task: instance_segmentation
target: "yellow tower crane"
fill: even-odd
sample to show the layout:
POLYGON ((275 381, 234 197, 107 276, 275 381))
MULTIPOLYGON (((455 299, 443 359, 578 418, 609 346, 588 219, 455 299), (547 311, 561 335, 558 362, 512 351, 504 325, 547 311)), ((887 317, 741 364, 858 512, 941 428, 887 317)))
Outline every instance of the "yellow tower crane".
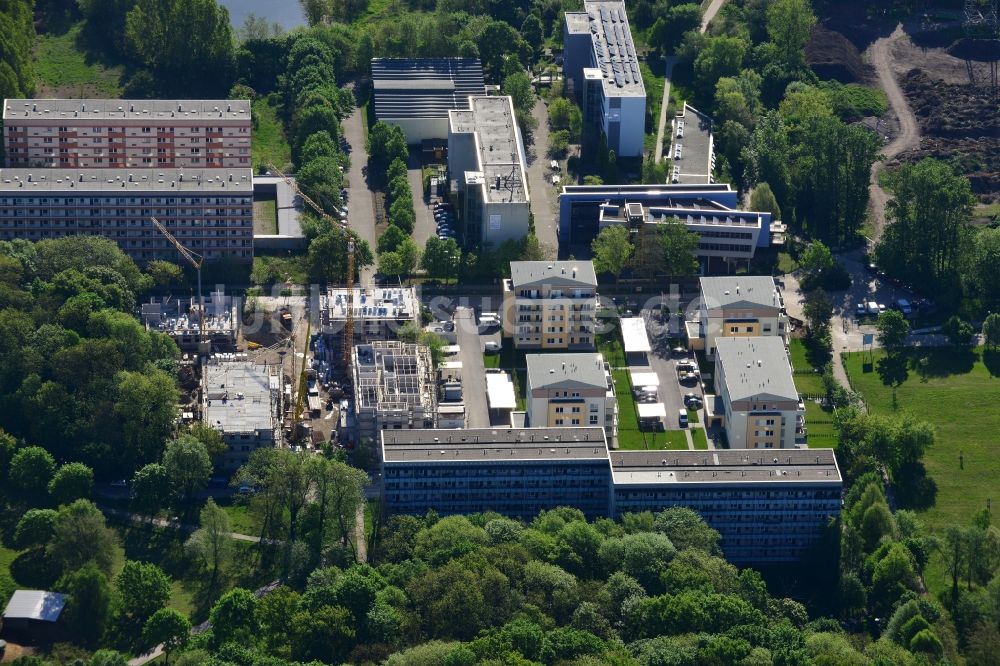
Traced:
MULTIPOLYGON (((353 239, 345 227, 344 232, 347 239, 348 258, 347 277, 347 296, 345 330, 344 331, 342 356, 345 368, 349 368, 351 363, 351 354, 353 346, 354 323, 353 302, 353 294, 355 263, 355 249, 353 239)), ((265 164, 268 170, 284 180, 302 199, 308 205, 319 215, 332 223, 336 228, 341 222, 330 215, 317 203, 302 192, 295 181, 271 164, 265 164)))
POLYGON ((184 259, 196 269, 197 275, 197 284, 199 304, 199 358, 205 342, 204 320, 205 316, 205 305, 202 292, 202 275, 201 271, 204 260, 203 256, 187 248, 179 242, 159 220, 150 216, 150 220, 158 231, 174 246, 184 259))

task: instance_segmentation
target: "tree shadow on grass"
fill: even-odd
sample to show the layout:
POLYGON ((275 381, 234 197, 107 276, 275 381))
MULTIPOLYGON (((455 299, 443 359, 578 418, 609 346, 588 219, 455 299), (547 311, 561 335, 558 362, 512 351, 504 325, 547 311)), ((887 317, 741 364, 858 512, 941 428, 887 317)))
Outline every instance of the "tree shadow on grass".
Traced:
POLYGON ((909 378, 908 365, 908 359, 903 354, 890 354, 879 359, 876 364, 876 370, 883 384, 890 387, 897 387, 903 384, 909 378))
POLYGON ((934 506, 936 502, 937 488, 936 482, 927 475, 925 466, 920 462, 902 464, 894 479, 894 489, 899 508, 918 510, 925 510, 934 506))
POLYGON ((913 350, 910 354, 911 364, 913 369, 920 377, 923 382, 933 378, 941 378, 961 374, 966 374, 972 371, 978 358, 978 354, 971 347, 950 347, 948 348, 926 349, 913 350))
POLYGON ((1000 349, 985 349, 982 354, 982 359, 983 363, 991 377, 995 377, 1000 376, 1000 349))
POLYGON ((61 573, 59 565, 50 558, 43 549, 33 548, 18 555, 11 563, 10 568, 11 576, 19 586, 31 589, 51 589, 61 573))

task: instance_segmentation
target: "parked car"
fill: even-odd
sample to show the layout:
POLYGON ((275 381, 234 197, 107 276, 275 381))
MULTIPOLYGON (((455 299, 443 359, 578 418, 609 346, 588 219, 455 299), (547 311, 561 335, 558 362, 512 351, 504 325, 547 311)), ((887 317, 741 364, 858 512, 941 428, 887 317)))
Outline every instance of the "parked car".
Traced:
POLYGON ((856 303, 856 316, 862 317, 867 314, 866 305, 863 303, 856 303))
POLYGON ((882 313, 886 311, 886 307, 884 303, 879 303, 877 304, 878 312, 882 313))
POLYGON ((696 382, 699 378, 697 374, 693 372, 683 372, 679 374, 679 381, 682 383, 696 382))
POLYGON ((692 361, 685 360, 683 361, 677 361, 676 366, 677 370, 682 371, 692 371, 697 370, 697 365, 692 361))
POLYGON ((680 427, 684 428, 688 427, 688 415, 686 409, 680 409, 678 413, 678 422, 680 427))
POLYGON ((879 311, 879 305, 874 301, 870 301, 866 303, 866 307, 868 314, 878 315, 879 311))
POLYGON ((682 346, 677 346, 671 349, 673 355, 680 356, 688 354, 688 349, 682 346))
POLYGON ((684 404, 690 409, 700 409, 703 403, 702 398, 696 394, 692 393, 687 393, 684 397, 684 404))
POLYGON ((501 348, 500 343, 493 341, 487 341, 484 345, 484 351, 489 354, 499 353, 501 348))
POLYGON ((897 299, 896 305, 901 312, 906 316, 911 315, 913 311, 912 307, 910 303, 907 299, 897 299))

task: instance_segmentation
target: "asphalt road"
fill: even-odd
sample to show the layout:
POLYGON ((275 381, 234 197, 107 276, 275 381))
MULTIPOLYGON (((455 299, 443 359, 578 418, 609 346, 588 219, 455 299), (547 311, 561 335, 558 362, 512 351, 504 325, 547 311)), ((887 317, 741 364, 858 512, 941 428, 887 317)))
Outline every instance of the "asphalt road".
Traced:
MULTIPOLYGON (((374 252, 376 244, 374 209, 372 193, 369 189, 364 171, 367 164, 367 155, 361 114, 365 111, 357 107, 352 114, 342 122, 344 137, 351 147, 351 166, 347 174, 349 183, 348 189, 349 199, 347 203, 349 210, 348 222, 351 229, 357 233, 360 238, 367 241, 374 252)), ((363 269, 360 273, 362 284, 369 284, 373 282, 376 267, 371 266, 363 269)))
POLYGON ((407 176, 413 195, 414 207, 416 216, 414 229, 411 236, 419 249, 423 250, 429 237, 436 236, 436 225, 431 208, 424 196, 421 166, 419 151, 413 150, 410 154, 407 165, 408 169, 407 176))
POLYGON ((485 370, 482 355, 483 349, 474 312, 471 308, 460 307, 455 310, 455 321, 459 350, 459 360, 463 363, 462 370, 463 398, 466 409, 468 428, 484 428, 490 426, 486 389, 485 370))
POLYGON ((657 322, 659 314, 645 309, 642 313, 647 322, 647 329, 654 351, 649 355, 651 363, 652 371, 656 372, 660 382, 658 394, 659 400, 664 405, 666 414, 665 425, 668 430, 680 430, 678 415, 680 409, 685 408, 683 397, 686 393, 692 392, 703 396, 700 382, 683 384, 679 382, 676 366, 677 360, 690 360, 690 358, 673 358, 667 351, 658 355, 656 340, 660 335, 661 327, 657 322))

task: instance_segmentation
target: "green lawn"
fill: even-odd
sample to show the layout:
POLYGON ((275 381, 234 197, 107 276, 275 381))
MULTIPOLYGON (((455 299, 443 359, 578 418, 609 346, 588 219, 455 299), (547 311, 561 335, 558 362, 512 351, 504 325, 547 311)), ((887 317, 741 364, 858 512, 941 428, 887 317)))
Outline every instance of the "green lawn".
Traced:
POLYGON ((621 339, 621 332, 620 327, 616 321, 613 328, 610 332, 597 335, 597 350, 603 355, 605 362, 609 363, 612 368, 626 367, 623 346, 621 339))
POLYGON ((261 200, 255 200, 253 204, 253 213, 254 235, 272 235, 278 233, 278 224, 276 203, 276 199, 263 199, 261 200))
POLYGON ((707 436, 705 430, 702 428, 692 428, 692 435, 695 450, 708 450, 708 445, 707 436))
POLYGON ((804 401, 806 409, 806 426, 808 434, 808 445, 812 448, 836 448, 837 442, 837 434, 833 424, 833 416, 832 411, 828 411, 819 404, 810 400, 804 401))
POLYGON ((255 254, 250 277, 252 283, 258 285, 273 284, 277 282, 283 283, 289 279, 295 284, 308 284, 308 278, 305 257, 301 255, 285 256, 255 254))
POLYGON ((246 504, 241 502, 236 502, 222 507, 229 519, 232 532, 255 536, 259 535, 259 527, 246 504))
POLYGON ((34 57, 36 80, 36 98, 117 98, 122 96, 120 81, 122 70, 121 66, 107 67, 94 61, 78 46, 82 22, 73 25, 63 34, 41 34, 37 36, 34 57))
POLYGON ((792 339, 789 343, 789 349, 794 373, 793 377, 796 388, 802 396, 822 396, 825 392, 823 387, 821 375, 814 371, 807 359, 804 342, 800 339, 792 339))
POLYGON ((267 98, 262 98, 254 101, 252 105, 252 112, 254 119, 251 143, 252 164, 255 169, 261 164, 272 164, 282 170, 287 169, 291 161, 291 151, 280 120, 277 114, 277 109, 269 103, 267 98))
MULTIPOLYGON (((936 444, 926 453, 925 462, 928 473, 937 484, 936 504, 921 515, 930 527, 939 528, 952 524, 968 524, 975 512, 986 507, 987 498, 996 498, 1000 473, 995 436, 1000 428, 1000 352, 977 349, 963 352, 952 349, 913 350, 909 358, 908 376, 896 391, 897 410, 906 410, 936 427, 936 444), (959 453, 964 454, 964 469, 960 468, 959 453)), ((874 412, 889 413, 893 412, 893 390, 882 383, 877 370, 882 353, 877 351, 874 355, 875 365, 865 372, 862 364, 869 354, 858 352, 845 355, 846 367, 854 388, 862 394, 874 412)))
POLYGON ((488 354, 484 353, 483 356, 484 368, 499 368, 500 366, 501 354, 488 354))
POLYGON ((687 450, 687 440, 682 431, 667 431, 663 432, 639 431, 636 406, 632 393, 628 369, 612 370, 619 411, 618 436, 619 449, 630 450, 664 449, 687 450))

